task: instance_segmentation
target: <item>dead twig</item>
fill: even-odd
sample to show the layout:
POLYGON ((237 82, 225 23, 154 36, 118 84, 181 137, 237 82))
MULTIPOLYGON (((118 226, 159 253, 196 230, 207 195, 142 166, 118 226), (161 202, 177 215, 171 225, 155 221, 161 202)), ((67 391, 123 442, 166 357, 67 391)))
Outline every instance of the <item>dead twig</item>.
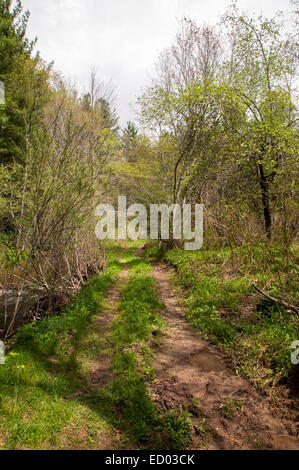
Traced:
POLYGON ((276 298, 268 295, 269 294, 266 294, 262 291, 255 285, 253 283, 253 288, 255 289, 257 293, 269 300, 285 307, 289 310, 291 310, 295 312, 297 315, 299 312, 299 308, 293 305, 276 298))

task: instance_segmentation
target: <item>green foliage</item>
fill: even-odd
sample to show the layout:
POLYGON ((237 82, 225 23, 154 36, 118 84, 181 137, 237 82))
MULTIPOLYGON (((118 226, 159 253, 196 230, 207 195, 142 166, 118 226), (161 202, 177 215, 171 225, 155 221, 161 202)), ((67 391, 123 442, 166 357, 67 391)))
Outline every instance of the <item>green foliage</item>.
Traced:
POLYGON ((77 426, 84 426, 88 432, 85 438, 85 447, 92 447, 96 437, 99 442, 99 434, 105 423, 91 403, 96 398, 91 396, 88 402, 88 394, 82 399, 76 395, 81 388, 86 391, 88 386, 81 374, 79 357, 79 343, 86 334, 92 318, 100 309, 102 300, 112 281, 113 268, 106 273, 90 280, 69 306, 51 318, 28 325, 19 330, 16 344, 11 353, 6 354, 6 363, 0 367, 0 405, 1 427, 1 443, 7 449, 20 449, 29 448, 34 449, 62 447, 66 444, 61 441, 61 434, 67 425, 78 421, 77 426))
POLYGON ((108 286, 111 284, 111 277, 113 269, 98 277, 92 278, 75 297, 71 304, 60 313, 40 322, 32 323, 25 326, 17 333, 17 343, 21 346, 22 350, 27 349, 42 356, 47 356, 64 354, 69 347, 71 342, 76 340, 76 331, 80 336, 87 327, 96 312, 108 286), (59 341, 63 337, 63 342, 59 341))
POLYGON ((10 163, 15 158, 22 162, 25 145, 25 135, 28 128, 32 128, 40 117, 41 109, 45 105, 49 91, 48 84, 49 68, 45 66, 38 56, 33 58, 31 55, 34 44, 29 42, 25 35, 30 12, 22 13, 22 5, 19 0, 13 8, 11 0, 1 0, 0 5, 0 79, 5 85, 5 105, 0 106, 0 163, 10 163))
POLYGON ((123 135, 124 143, 127 141, 129 141, 131 145, 133 144, 138 134, 138 129, 134 123, 130 121, 128 121, 126 126, 123 131, 123 135))
MULTIPOLYGON (((233 358, 236 369, 241 371, 258 386, 262 387, 281 377, 291 378, 294 371, 290 358, 290 344, 299 336, 299 323, 292 313, 287 312, 285 308, 260 299, 255 305, 249 299, 253 297, 254 291, 250 285, 258 278, 262 285, 272 280, 273 287, 270 293, 279 297, 279 289, 275 288, 273 280, 278 273, 276 286, 281 288, 281 282, 286 282, 281 271, 277 273, 281 260, 282 248, 274 245, 266 256, 263 246, 246 247, 231 249, 225 248, 216 250, 206 249, 193 253, 189 253, 176 249, 167 253, 166 259, 176 267, 180 282, 186 289, 187 319, 207 338, 211 339, 222 348, 229 357, 233 358)), ((295 275, 289 281, 296 288, 295 275)))
MULTIPOLYGON (((293 374, 289 346, 299 335, 298 319, 284 308, 254 297, 253 282, 274 296, 296 303, 298 263, 291 244, 296 235, 298 190, 296 184, 298 169, 296 99, 292 84, 296 74, 295 37, 283 30, 283 18, 251 18, 232 6, 222 20, 230 39, 229 61, 225 60, 221 46, 226 40, 216 29, 198 26, 195 21, 184 18, 173 45, 159 59, 157 80, 139 98, 141 124, 146 128, 144 134, 130 121, 119 137, 118 117, 111 103, 112 91, 104 88, 92 69, 90 92, 81 97, 32 52, 34 45, 25 38, 29 12, 23 13, 21 1, 0 0, 0 80, 5 83, 6 105, 0 105, 0 260, 5 269, 1 275, 1 288, 24 287, 38 292, 42 289, 53 300, 70 297, 98 267, 108 269, 103 275, 91 279, 69 305, 49 318, 25 326, 18 331, 15 348, 0 371, 1 443, 3 434, 8 448, 55 446, 65 424, 75 417, 74 427, 82 418, 87 427, 90 418, 101 427, 101 414, 106 414, 130 435, 134 443, 168 444, 175 449, 186 449, 191 441, 191 423, 189 414, 179 409, 161 416, 151 399, 147 385, 153 379, 152 352, 147 344, 154 330, 162 330, 161 307, 149 263, 133 254, 137 244, 126 250, 111 244, 108 255, 103 246, 100 254, 94 235, 94 209, 100 201, 112 202, 119 193, 127 195, 131 203, 203 203, 206 208, 206 226, 211 248, 189 254, 179 249, 168 251, 165 243, 150 246, 145 253, 152 259, 165 259, 176 267, 181 284, 186 290, 187 317, 203 336, 212 340, 232 359, 236 369, 246 375, 256 386, 265 387, 293 374), (113 277, 123 269, 124 260, 133 275, 121 294, 120 311, 107 346, 112 357, 116 380, 100 394, 90 390, 82 373, 77 350, 91 358, 101 351, 102 342, 92 333, 84 347, 81 343, 113 277), (89 392, 83 401, 73 397, 81 386, 89 392), (260 243, 257 239, 265 235, 276 240, 272 243, 260 243)), ((230 420, 240 411, 242 405, 230 399, 223 406, 223 414, 230 420)), ((203 436, 205 431, 202 425, 198 430, 203 436)), ((91 434, 99 436, 93 427, 91 434)))
POLYGON ((238 413, 243 409, 243 405, 241 401, 231 398, 229 398, 222 407, 221 410, 224 417, 229 420, 233 420, 238 413))
MULTIPOLYGON (((184 201, 203 203, 206 208, 206 224, 214 238, 230 243, 242 243, 255 235, 261 235, 261 228, 268 238, 278 235, 288 249, 291 240, 296 234, 297 221, 295 216, 298 193, 296 189, 296 175, 298 171, 298 138, 296 112, 296 93, 292 85, 296 75, 296 36, 295 31, 285 32, 283 16, 279 15, 270 20, 261 16, 255 18, 239 12, 234 3, 224 17, 222 24, 227 30, 223 35, 215 28, 201 27, 192 19, 184 18, 181 22, 175 41, 160 57, 157 66, 158 75, 153 85, 147 88, 139 100, 142 123, 150 131, 158 135, 159 144, 166 138, 172 147, 171 158, 167 164, 161 144, 152 150, 151 157, 158 163, 161 156, 162 164, 160 180, 167 198, 180 203, 184 201), (230 60, 220 60, 224 53, 220 45, 225 42, 225 33, 231 46, 226 52, 230 60), (200 52, 205 50, 205 62, 200 52), (167 172, 167 183, 163 177, 167 172), (251 229, 248 234, 248 223, 251 229)), ((149 193, 155 192, 157 201, 164 200, 150 181, 147 187, 149 193)), ((141 185, 143 191, 147 181, 141 185)))
POLYGON ((136 258, 133 254, 134 247, 121 254, 132 270, 133 274, 123 292, 120 304, 121 315, 114 324, 112 334, 109 340, 114 349, 113 362, 114 372, 118 375, 112 385, 107 388, 107 393, 112 399, 121 417, 122 424, 133 440, 144 445, 150 442, 157 448, 165 447, 175 449, 184 449, 188 447, 191 441, 191 424, 188 413, 181 410, 161 415, 153 403, 148 391, 147 383, 153 380, 154 372, 151 366, 153 353, 146 342, 151 337, 154 330, 163 328, 163 321, 160 315, 161 307, 157 294, 155 284, 152 278, 145 274, 135 274, 137 260, 139 269, 143 265, 142 273, 150 264, 143 259, 136 258))
POLYGON ((192 441, 192 423, 190 419, 190 414, 186 411, 184 412, 180 409, 176 410, 170 411, 164 416, 164 425, 166 430, 169 434, 171 439, 172 446, 172 450, 184 450, 188 448, 192 441))
POLYGON ((123 293, 120 305, 121 316, 114 325, 111 340, 115 350, 113 359, 114 371, 118 374, 118 378, 112 383, 111 392, 114 402, 119 409, 126 424, 137 441, 142 442, 148 441, 159 421, 159 416, 156 408, 152 402, 148 392, 145 378, 139 371, 133 351, 128 350, 133 344, 142 343, 152 335, 152 330, 158 327, 162 329, 163 323, 159 314, 161 307, 158 299, 153 280, 145 275, 133 275, 123 293))
POLYGON ((5 261, 5 268, 8 269, 19 263, 28 259, 29 255, 28 250, 8 250, 4 253, 5 261))

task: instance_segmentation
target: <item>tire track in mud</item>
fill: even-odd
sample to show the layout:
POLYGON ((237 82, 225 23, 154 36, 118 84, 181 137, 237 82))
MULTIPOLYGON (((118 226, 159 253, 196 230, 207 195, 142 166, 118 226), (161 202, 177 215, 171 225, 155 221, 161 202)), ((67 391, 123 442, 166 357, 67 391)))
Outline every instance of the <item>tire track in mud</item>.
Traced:
MULTIPOLYGON (((118 305, 120 301, 122 291, 128 280, 129 276, 129 269, 126 263, 122 260, 123 270, 117 277, 113 286, 107 292, 107 303, 104 307, 100 315, 95 318, 95 322, 98 333, 102 335, 107 341, 111 333, 112 325, 113 320, 119 315, 118 305)), ((112 359, 110 351, 110 347, 108 344, 108 353, 104 350, 92 367, 90 372, 89 383, 94 388, 100 390, 110 383, 115 379, 115 375, 112 370, 112 359)))
POLYGON ((296 423, 289 421, 283 421, 277 410, 271 410, 268 401, 255 390, 250 385, 245 379, 234 374, 232 370, 228 368, 220 354, 212 344, 200 338, 186 320, 182 305, 171 287, 170 281, 171 271, 168 266, 161 264, 153 264, 153 276, 159 289, 160 300, 165 305, 163 316, 167 324, 166 334, 160 344, 156 344, 156 352, 153 365, 156 372, 156 378, 151 387, 151 392, 153 400, 162 411, 181 407, 192 414, 194 423, 192 449, 272 449, 299 449, 299 445, 296 436, 296 423))

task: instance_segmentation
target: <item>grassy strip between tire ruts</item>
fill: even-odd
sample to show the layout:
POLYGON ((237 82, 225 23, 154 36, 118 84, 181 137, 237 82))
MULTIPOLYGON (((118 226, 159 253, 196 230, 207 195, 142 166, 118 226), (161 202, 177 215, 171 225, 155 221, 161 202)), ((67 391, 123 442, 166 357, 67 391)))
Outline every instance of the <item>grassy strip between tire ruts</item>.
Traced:
POLYGON ((147 448, 162 447, 186 448, 190 439, 190 424, 187 415, 178 411, 161 417, 150 398, 146 385, 155 376, 151 365, 152 353, 146 342, 152 335, 153 329, 161 329, 163 322, 159 314, 161 307, 152 278, 147 275, 151 270, 151 265, 133 254, 136 247, 126 250, 118 246, 110 246, 109 269, 104 273, 91 279, 74 298, 70 305, 48 319, 25 326, 19 330, 14 347, 6 356, 6 364, 0 366, 0 449, 106 449, 107 441, 115 448, 142 447, 147 448), (124 291, 121 302, 121 315, 115 323, 110 340, 105 338, 94 320, 96 315, 105 314, 104 302, 109 288, 123 268, 120 257, 126 262, 133 275, 124 291), (101 391, 91 388, 89 384, 90 363, 98 360, 100 354, 112 355, 116 380, 101 391))
POLYGON ((162 306, 159 301, 154 280, 148 274, 151 270, 151 265, 143 259, 135 257, 130 249, 124 256, 125 260, 132 269, 132 276, 123 292, 120 305, 121 314, 115 323, 110 340, 114 348, 113 365, 117 378, 109 388, 109 392, 119 412, 121 421, 132 439, 146 448, 171 448, 184 449, 188 447, 191 439, 191 424, 188 414, 178 410, 160 415, 148 392, 148 383, 154 379, 155 373, 151 366, 153 353, 149 346, 149 340, 153 338, 153 332, 163 328, 163 321, 160 314, 162 306))

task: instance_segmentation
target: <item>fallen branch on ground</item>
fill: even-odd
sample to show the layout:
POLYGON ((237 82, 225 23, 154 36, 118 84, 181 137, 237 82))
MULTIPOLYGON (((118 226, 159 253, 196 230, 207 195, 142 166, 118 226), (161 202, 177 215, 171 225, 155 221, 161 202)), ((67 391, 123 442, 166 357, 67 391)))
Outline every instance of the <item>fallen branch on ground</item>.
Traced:
POLYGON ((253 284, 253 288, 262 296, 271 301, 281 305, 285 307, 289 310, 291 310, 298 314, 299 312, 299 308, 295 306, 281 300, 268 295, 269 294, 266 294, 253 284))

